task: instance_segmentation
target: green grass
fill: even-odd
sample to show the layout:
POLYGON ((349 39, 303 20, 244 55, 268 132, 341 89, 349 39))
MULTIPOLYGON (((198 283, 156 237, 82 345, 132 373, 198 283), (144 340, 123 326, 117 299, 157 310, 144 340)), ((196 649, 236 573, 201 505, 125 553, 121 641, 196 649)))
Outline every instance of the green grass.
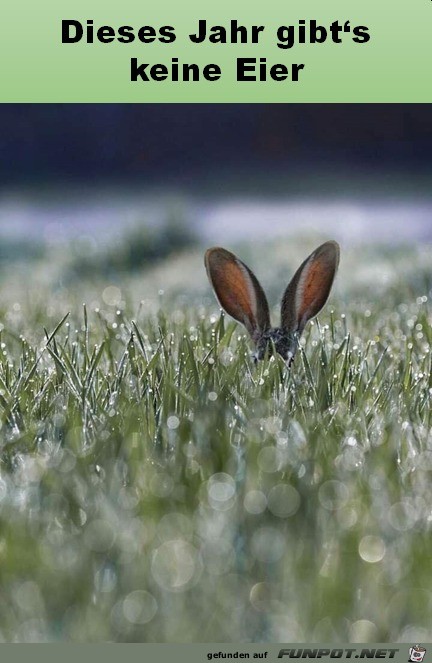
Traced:
MULTIPOLYGON (((4 274, 1 321, 0 404, 0 636, 7 641, 279 641, 427 641, 432 639, 432 519, 431 310, 428 296, 432 281, 431 257, 408 248, 396 253, 374 248, 344 253, 336 291, 317 322, 308 327, 291 372, 276 358, 255 366, 250 359, 250 345, 239 326, 220 316, 205 280, 200 250, 166 263, 166 271, 125 277, 123 282, 82 282, 75 288, 63 286, 54 262, 4 274), (138 306, 138 289, 148 297, 138 306), (190 266, 193 283, 188 282, 185 265, 190 266), (157 294, 162 282, 166 294, 157 294)), ((265 284, 277 292, 284 248, 279 244, 266 250, 275 262, 265 284)), ((297 244, 285 260, 291 269, 305 251, 297 244)))

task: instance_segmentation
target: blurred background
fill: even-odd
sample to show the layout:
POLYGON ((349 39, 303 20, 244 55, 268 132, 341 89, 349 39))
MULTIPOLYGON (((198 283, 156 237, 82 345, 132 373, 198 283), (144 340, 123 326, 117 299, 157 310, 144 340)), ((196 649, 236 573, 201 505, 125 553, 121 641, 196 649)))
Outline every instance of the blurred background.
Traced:
POLYGON ((218 242, 267 236, 317 229, 326 234, 338 233, 341 240, 356 241, 374 238, 393 242, 405 239, 430 240, 431 197, 432 109, 429 105, 85 105, 38 105, 3 105, 0 109, 0 233, 11 238, 54 241, 82 234, 107 238, 124 228, 181 221, 207 242, 218 242))
MULTIPOLYGON (((357 244, 422 245, 431 241, 432 184, 432 107, 427 105, 185 105, 50 105, 1 105, 0 111, 0 269, 14 281, 21 272, 26 280, 30 268, 34 279, 64 288, 78 277, 112 277, 153 267, 169 256, 197 245, 219 244, 236 247, 240 243, 256 249, 267 240, 305 238, 307 252, 317 240, 335 237, 345 249, 357 244), (18 268, 11 275, 11 264, 18 268)), ((154 282, 154 288, 170 277, 164 274, 154 282)), ((198 260, 189 284, 196 283, 198 260)), ((179 265, 170 280, 178 283, 179 265)))

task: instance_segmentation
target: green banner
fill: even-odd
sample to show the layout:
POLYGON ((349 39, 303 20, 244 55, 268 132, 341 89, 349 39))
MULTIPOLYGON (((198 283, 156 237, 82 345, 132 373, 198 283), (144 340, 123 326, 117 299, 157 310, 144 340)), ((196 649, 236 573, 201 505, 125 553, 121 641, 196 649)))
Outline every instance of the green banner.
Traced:
POLYGON ((404 3, 343 0, 293 2, 270 0, 262 4, 225 0, 213 4, 195 1, 143 3, 135 0, 119 3, 104 3, 86 0, 64 3, 42 0, 36 2, 25 1, 3 4, 0 13, 0 102, 431 102, 432 90, 430 84, 432 4, 429 0, 416 0, 404 3))

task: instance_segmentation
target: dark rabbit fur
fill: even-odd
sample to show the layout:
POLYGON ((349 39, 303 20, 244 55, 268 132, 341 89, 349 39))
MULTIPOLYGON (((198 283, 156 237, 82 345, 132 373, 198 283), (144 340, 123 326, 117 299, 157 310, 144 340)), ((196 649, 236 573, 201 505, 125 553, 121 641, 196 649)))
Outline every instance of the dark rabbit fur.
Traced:
POLYGON ((317 315, 327 301, 335 276, 339 261, 339 245, 334 241, 328 241, 317 248, 300 266, 286 289, 282 299, 281 310, 281 327, 271 328, 269 308, 266 296, 259 282, 251 270, 231 252, 219 247, 210 248, 205 253, 205 263, 208 277, 222 308, 231 316, 245 326, 256 347, 255 359, 263 359, 272 344, 289 366, 297 350, 300 337, 308 321, 317 315))

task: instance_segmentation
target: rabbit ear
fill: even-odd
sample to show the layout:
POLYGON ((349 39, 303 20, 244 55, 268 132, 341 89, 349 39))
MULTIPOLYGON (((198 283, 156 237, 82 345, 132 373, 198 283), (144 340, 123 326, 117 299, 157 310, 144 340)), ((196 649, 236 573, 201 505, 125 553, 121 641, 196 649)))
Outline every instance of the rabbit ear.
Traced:
POLYGON ((326 302, 332 286, 339 262, 339 245, 334 241, 328 241, 320 246, 304 261, 295 274, 284 294, 281 309, 282 327, 290 332, 301 334, 307 322, 319 313, 326 302))
POLYGON ((220 304, 227 313, 245 326, 254 341, 258 340, 264 331, 268 329, 270 325, 269 307, 263 290, 257 279, 250 269, 232 253, 222 248, 217 247, 207 250, 205 257, 205 263, 208 276, 220 304))

